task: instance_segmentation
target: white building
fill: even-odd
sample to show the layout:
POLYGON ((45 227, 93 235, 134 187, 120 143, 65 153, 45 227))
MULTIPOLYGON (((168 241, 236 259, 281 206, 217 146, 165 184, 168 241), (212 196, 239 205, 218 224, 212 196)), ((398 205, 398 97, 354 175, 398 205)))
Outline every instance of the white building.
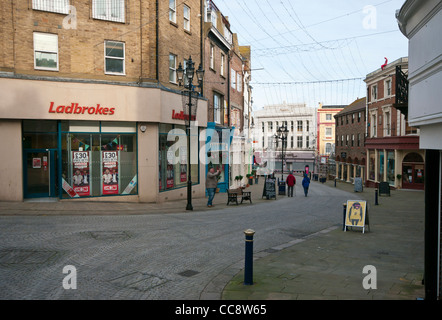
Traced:
POLYGON ((284 102, 283 104, 266 106, 262 109, 254 112, 254 117, 255 129, 254 127, 255 155, 257 164, 264 165, 263 160, 264 155, 274 148, 275 161, 274 166, 276 173, 281 172, 282 164, 282 141, 274 138, 279 127, 285 126, 288 131, 286 142, 284 149, 284 173, 291 171, 304 171, 306 164, 310 168, 314 168, 315 155, 316 133, 316 108, 307 107, 305 104, 288 104, 284 102))
POLYGON ((400 30, 409 39, 408 108, 408 120, 411 126, 420 128, 420 148, 425 149, 425 266, 424 272, 425 276, 425 300, 435 300, 442 297, 441 279, 442 275, 441 237, 442 205, 442 109, 442 44, 440 40, 442 27, 442 0, 407 0, 396 14, 400 30))

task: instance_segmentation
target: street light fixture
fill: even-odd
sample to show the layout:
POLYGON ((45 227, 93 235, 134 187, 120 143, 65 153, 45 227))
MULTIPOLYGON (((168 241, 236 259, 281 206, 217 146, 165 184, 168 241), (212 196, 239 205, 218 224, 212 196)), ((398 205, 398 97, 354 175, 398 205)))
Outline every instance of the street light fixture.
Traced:
MULTIPOLYGON (((177 74, 177 79, 180 87, 184 84, 185 89, 181 91, 184 119, 186 127, 187 139, 187 170, 188 174, 187 189, 187 203, 186 210, 193 210, 192 201, 192 183, 191 179, 190 142, 190 131, 191 121, 195 121, 196 117, 199 93, 195 91, 195 86, 192 85, 195 72, 194 63, 190 55, 184 70, 180 62, 178 69, 176 70, 177 74), (186 77, 186 81, 184 80, 184 76, 186 77)), ((196 72, 198 84, 198 88, 202 88, 204 73, 201 64, 200 64, 196 72)))
POLYGON ((283 179, 284 159, 284 146, 286 146, 287 134, 288 136, 289 131, 287 128, 287 126, 280 126, 277 130, 277 138, 282 140, 282 168, 281 177, 281 181, 285 181, 283 179))

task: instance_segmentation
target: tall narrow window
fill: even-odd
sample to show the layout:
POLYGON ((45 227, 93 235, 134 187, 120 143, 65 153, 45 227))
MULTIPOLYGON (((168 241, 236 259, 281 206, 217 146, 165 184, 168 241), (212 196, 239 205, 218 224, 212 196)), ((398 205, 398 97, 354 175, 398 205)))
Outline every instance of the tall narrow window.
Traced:
POLYGON ((117 22, 125 22, 125 0, 92 0, 92 14, 94 19, 107 20, 117 22))
POLYGON ((36 32, 33 34, 34 38, 34 68, 41 70, 47 70, 58 71, 58 35, 54 34, 44 33, 40 33, 36 32))
POLYGON ((109 41, 105 41, 105 74, 125 74, 125 46, 123 42, 109 41))
POLYGON ((216 123, 220 123, 221 121, 221 114, 222 98, 219 94, 215 93, 214 93, 213 97, 214 115, 214 122, 216 123))
POLYGON ((385 96, 387 97, 391 96, 391 80, 386 80, 385 83, 385 96))
POLYGON ((372 101, 378 100, 377 99, 378 94, 377 85, 374 85, 372 87, 371 96, 372 100, 371 98, 372 101))
POLYGON ((233 69, 231 69, 231 87, 234 89, 236 89, 236 71, 233 69))
POLYGON ((384 131, 385 131, 384 135, 386 136, 390 136, 391 134, 391 115, 389 111, 388 111, 384 113, 384 131))
POLYGON ((302 121, 297 121, 297 130, 298 132, 302 132, 303 128, 303 124, 302 121))
POLYGON ((188 5, 183 5, 183 9, 184 23, 184 30, 189 31, 190 31, 190 7, 186 6, 188 5))
POLYGON ((173 83, 176 83, 176 63, 177 59, 176 55, 172 54, 169 54, 169 81, 173 83))
POLYGON ((305 140, 306 144, 306 148, 309 148, 310 147, 309 142, 309 136, 306 136, 306 142, 305 140))
POLYGON ((210 67, 213 71, 214 69, 214 45, 211 44, 210 47, 210 67))
POLYGON ((221 53, 221 61, 220 72, 221 76, 225 76, 225 55, 221 53))
POLYGON ((176 0, 169 0, 169 20, 174 23, 176 23, 176 0))
POLYGON ((302 148, 302 136, 297 136, 297 146, 298 148, 302 148))
POLYGON ((306 120, 306 132, 309 132, 309 120, 306 120))

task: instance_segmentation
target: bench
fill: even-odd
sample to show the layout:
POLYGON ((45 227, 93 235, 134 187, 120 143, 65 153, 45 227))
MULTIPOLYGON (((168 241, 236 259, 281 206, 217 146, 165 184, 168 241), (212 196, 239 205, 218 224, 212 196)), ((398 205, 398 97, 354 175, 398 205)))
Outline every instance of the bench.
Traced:
POLYGON ((242 204, 244 200, 249 201, 252 203, 251 195, 251 191, 244 191, 241 189, 228 189, 227 192, 228 196, 228 200, 227 205, 232 202, 236 203, 238 206, 238 199, 239 195, 241 197, 241 201, 240 203, 242 204))

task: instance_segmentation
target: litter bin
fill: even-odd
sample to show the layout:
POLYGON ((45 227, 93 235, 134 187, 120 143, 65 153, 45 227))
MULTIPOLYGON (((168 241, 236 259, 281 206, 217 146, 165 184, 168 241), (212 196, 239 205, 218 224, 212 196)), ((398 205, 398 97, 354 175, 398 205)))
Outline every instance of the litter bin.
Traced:
POLYGON ((279 181, 278 188, 279 186, 279 193, 277 194, 281 195, 285 195, 286 193, 286 186, 285 181, 279 181))

